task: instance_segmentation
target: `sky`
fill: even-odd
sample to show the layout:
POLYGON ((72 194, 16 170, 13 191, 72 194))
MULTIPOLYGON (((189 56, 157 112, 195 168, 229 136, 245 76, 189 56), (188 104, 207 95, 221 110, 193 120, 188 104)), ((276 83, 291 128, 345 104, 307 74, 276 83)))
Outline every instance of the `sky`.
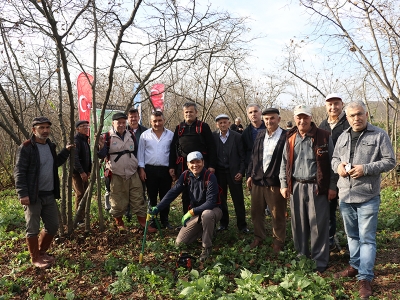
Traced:
POLYGON ((245 17, 250 17, 249 27, 253 36, 267 36, 264 38, 256 40, 250 45, 253 51, 253 56, 248 60, 251 65, 257 67, 259 70, 272 68, 276 60, 281 60, 285 53, 283 51, 284 45, 289 43, 292 38, 297 37, 311 30, 307 25, 308 21, 308 16, 305 12, 304 8, 299 5, 297 1, 282 0, 209 0, 214 9, 220 8, 228 11, 236 16, 245 17))

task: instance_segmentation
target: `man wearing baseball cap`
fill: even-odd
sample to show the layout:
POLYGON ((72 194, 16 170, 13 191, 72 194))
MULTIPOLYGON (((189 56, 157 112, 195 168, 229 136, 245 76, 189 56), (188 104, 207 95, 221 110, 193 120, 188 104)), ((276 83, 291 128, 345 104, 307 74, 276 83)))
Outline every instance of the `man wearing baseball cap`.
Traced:
POLYGON ((219 202, 218 195, 219 189, 216 177, 213 173, 205 168, 203 155, 198 150, 187 154, 187 163, 188 169, 182 173, 176 183, 168 192, 157 206, 152 207, 150 213, 154 215, 166 208, 174 200, 186 189, 190 199, 190 204, 189 209, 182 218, 182 227, 176 239, 176 245, 183 244, 189 244, 195 242, 200 236, 202 240, 202 252, 200 256, 200 261, 205 261, 211 255, 212 245, 212 239, 215 226, 220 220, 222 216, 222 211, 219 206, 219 202))
MULTIPOLYGON (((337 141, 339 137, 344 131, 350 127, 349 123, 346 117, 345 111, 343 110, 344 106, 341 95, 337 93, 331 93, 326 96, 325 101, 326 111, 328 116, 327 119, 323 120, 319 126, 319 128, 323 129, 331 133, 332 140, 335 147, 337 141)), ((340 251, 340 245, 335 241, 336 227, 336 214, 338 203, 338 197, 336 197, 330 201, 330 214, 329 218, 330 222, 329 229, 329 235, 330 251, 340 251)))
MULTIPOLYGON (((106 158, 106 167, 108 174, 112 174, 110 182, 110 200, 111 208, 110 213, 114 218, 120 233, 126 233, 126 229, 122 218, 130 205, 131 212, 136 215, 141 226, 145 228, 147 205, 144 200, 143 186, 138 173, 138 161, 136 157, 137 147, 136 139, 133 133, 126 129, 127 115, 121 112, 113 114, 113 128, 109 131, 108 136, 101 137, 99 141, 99 150, 98 154, 99 158, 106 158)), ((152 233, 157 232, 155 228, 148 226, 148 232, 152 233)))
POLYGON ((337 177, 333 173, 330 164, 334 147, 329 132, 318 128, 312 120, 311 108, 306 105, 297 105, 294 110, 294 119, 296 126, 289 130, 286 137, 279 177, 281 185, 281 195, 290 200, 292 233, 296 252, 312 259, 316 262, 316 270, 321 273, 325 271, 328 265, 329 257, 329 201, 336 197, 336 187, 337 177), (311 239, 311 253, 308 243, 311 239))
POLYGON ((26 240, 30 254, 32 264, 39 268, 47 268, 54 262, 55 258, 47 254, 47 252, 59 228, 58 209, 56 199, 60 199, 60 183, 58 175, 58 167, 65 163, 70 154, 70 150, 74 145, 69 144, 57 154, 55 144, 51 142, 49 138, 52 124, 48 118, 42 116, 34 118, 32 125, 32 137, 20 145, 17 151, 16 162, 14 172, 15 184, 19 200, 24 207, 24 211, 26 223, 26 240), (42 220, 44 227, 38 239, 40 227, 40 220, 42 220))

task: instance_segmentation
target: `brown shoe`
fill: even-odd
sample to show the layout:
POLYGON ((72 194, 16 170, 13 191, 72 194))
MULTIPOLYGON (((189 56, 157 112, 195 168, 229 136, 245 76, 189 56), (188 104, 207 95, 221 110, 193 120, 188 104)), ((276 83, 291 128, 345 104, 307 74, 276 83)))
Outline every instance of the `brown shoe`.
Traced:
POLYGON ((126 228, 122 219, 122 217, 116 217, 118 218, 114 218, 116 222, 117 227, 120 234, 126 234, 127 232, 126 228))
POLYGON ((262 241, 257 239, 254 239, 252 243, 250 244, 250 248, 253 249, 261 246, 262 245, 262 241))
MULTIPOLYGON (((137 218, 141 226, 144 228, 146 227, 146 217, 143 217, 137 216, 137 218)), ((148 224, 147 228, 147 232, 149 233, 153 233, 157 232, 157 229, 153 227, 149 224, 148 224)))
POLYGON ((279 245, 273 244, 273 246, 272 246, 274 254, 279 254, 280 251, 283 251, 283 247, 279 245))
POLYGON ((359 283, 359 294, 362 299, 368 299, 372 294, 372 290, 371 283, 367 280, 360 280, 359 283))
POLYGON ((358 274, 358 270, 356 269, 351 266, 349 266, 349 267, 342 271, 334 274, 334 278, 339 279, 339 278, 348 277, 354 277, 358 274))

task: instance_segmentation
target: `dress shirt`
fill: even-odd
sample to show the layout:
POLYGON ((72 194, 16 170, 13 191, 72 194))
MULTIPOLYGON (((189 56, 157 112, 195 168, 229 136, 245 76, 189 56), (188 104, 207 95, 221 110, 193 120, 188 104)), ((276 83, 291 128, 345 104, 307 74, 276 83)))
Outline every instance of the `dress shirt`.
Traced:
POLYGON ((229 128, 225 136, 223 136, 220 130, 219 137, 220 135, 220 139, 224 145, 227 140, 229 136, 229 128))
POLYGON ((173 132, 165 128, 159 139, 151 128, 145 131, 141 134, 139 143, 138 154, 139 167, 143 168, 147 165, 158 166, 169 166, 170 145, 172 141, 173 137, 173 132))
POLYGON ((293 177, 297 179, 307 180, 316 178, 317 171, 317 167, 315 155, 312 146, 313 142, 311 137, 307 136, 306 135, 303 139, 300 134, 297 134, 295 139, 294 154, 293 177))
POLYGON ((264 137, 263 154, 263 168, 264 174, 266 171, 271 161, 273 154, 274 151, 282 133, 282 129, 283 128, 279 127, 270 135, 268 135, 268 131, 266 129, 265 139, 264 137))

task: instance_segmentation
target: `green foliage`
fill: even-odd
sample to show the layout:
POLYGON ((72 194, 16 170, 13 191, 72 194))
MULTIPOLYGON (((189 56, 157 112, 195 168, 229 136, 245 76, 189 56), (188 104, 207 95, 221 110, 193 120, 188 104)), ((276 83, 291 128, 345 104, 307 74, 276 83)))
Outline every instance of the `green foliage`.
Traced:
POLYGON ((400 207, 399 202, 400 194, 400 190, 396 190, 391 187, 389 187, 381 191, 381 202, 378 221, 378 230, 392 230, 396 231, 400 230, 400 207))

